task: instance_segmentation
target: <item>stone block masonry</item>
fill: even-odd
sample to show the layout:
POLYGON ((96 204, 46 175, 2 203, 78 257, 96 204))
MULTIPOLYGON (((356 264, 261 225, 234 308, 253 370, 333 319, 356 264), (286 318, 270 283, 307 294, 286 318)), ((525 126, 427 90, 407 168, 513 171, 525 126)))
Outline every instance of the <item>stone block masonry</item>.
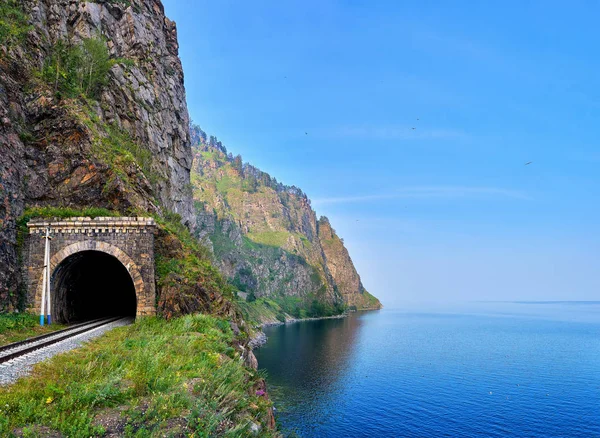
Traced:
MULTIPOLYGON (((96 251, 108 254, 120 261, 130 274, 135 290, 137 302, 136 315, 154 315, 156 311, 155 303, 154 248, 155 221, 151 218, 141 217, 98 217, 94 219, 87 217, 77 217, 68 219, 52 220, 33 219, 27 224, 29 231, 24 250, 24 281, 27 286, 28 308, 33 312, 39 312, 41 305, 45 239, 45 233, 48 228, 52 238, 50 246, 50 270, 52 279, 57 268, 63 261, 72 255, 86 251, 96 251)), ((111 275, 108 271, 105 275, 111 275)))

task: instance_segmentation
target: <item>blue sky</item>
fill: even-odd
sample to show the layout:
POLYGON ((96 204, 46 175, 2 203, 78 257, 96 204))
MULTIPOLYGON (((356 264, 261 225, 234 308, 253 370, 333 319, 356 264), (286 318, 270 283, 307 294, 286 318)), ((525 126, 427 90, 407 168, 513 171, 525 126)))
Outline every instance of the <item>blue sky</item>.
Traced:
POLYGON ((600 63, 597 24, 600 6, 593 2, 528 2, 328 1, 218 1, 164 0, 167 15, 177 22, 190 116, 208 133, 216 136, 232 151, 287 184, 300 186, 310 197, 318 215, 327 215, 348 247, 366 287, 391 307, 417 301, 492 300, 600 300, 600 63))

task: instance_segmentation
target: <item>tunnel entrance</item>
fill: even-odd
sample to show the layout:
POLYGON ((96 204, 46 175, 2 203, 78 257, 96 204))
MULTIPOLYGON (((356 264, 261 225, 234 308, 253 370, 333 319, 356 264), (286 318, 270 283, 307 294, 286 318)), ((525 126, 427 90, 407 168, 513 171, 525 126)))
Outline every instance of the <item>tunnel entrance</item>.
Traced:
POLYGON ((130 316, 135 317, 137 308, 136 292, 133 281, 127 269, 116 257, 103 252, 90 250, 73 254, 62 261, 55 270, 52 276, 52 312, 56 321, 62 323, 73 323, 102 317, 117 316, 130 316))

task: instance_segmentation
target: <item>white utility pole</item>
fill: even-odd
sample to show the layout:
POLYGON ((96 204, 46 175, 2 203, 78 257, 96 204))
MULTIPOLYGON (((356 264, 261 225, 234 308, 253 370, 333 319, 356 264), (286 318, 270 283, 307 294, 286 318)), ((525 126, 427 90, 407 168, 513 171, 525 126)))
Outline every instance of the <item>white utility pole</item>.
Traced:
POLYGON ((47 229, 46 238, 46 245, 44 253, 43 273, 42 292, 41 300, 40 317, 40 326, 44 326, 45 307, 45 303, 47 284, 47 250, 46 250, 48 243, 47 237, 48 235, 48 231, 47 229))
POLYGON ((47 227, 45 237, 44 235, 45 242, 44 263, 41 304, 40 315, 40 325, 44 326, 44 317, 47 316, 47 324, 51 324, 51 302, 50 293, 51 289, 50 285, 51 281, 50 274, 50 240, 51 240, 49 227, 48 229, 47 227), (46 306, 46 297, 47 299, 47 314, 45 314, 46 306))
POLYGON ((47 256, 46 254, 47 264, 46 262, 47 270, 47 318, 47 324, 50 325, 51 323, 51 283, 50 260, 50 241, 51 239, 49 229, 47 229, 46 238, 46 250, 47 256))

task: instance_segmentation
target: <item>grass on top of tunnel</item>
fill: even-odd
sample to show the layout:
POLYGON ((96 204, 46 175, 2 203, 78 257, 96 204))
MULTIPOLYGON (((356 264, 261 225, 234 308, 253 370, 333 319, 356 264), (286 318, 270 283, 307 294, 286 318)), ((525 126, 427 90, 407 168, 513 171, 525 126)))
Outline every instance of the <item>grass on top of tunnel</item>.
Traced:
MULTIPOLYGON (((17 431, 25 436, 36 436, 41 428, 58 432, 65 436, 78 437, 100 436, 107 432, 103 419, 111 418, 112 432, 120 436, 146 437, 183 435, 188 436, 249 436, 251 422, 264 425, 265 414, 270 404, 269 400, 256 394, 255 388, 260 376, 253 370, 244 367, 238 353, 231 345, 233 334, 227 321, 198 313, 167 321, 153 317, 142 318, 132 325, 118 328, 76 350, 56 356, 48 361, 36 365, 31 375, 21 379, 11 386, 0 387, 0 436, 9 436, 17 431)), ((261 427, 261 436, 271 436, 266 427, 261 427)))

